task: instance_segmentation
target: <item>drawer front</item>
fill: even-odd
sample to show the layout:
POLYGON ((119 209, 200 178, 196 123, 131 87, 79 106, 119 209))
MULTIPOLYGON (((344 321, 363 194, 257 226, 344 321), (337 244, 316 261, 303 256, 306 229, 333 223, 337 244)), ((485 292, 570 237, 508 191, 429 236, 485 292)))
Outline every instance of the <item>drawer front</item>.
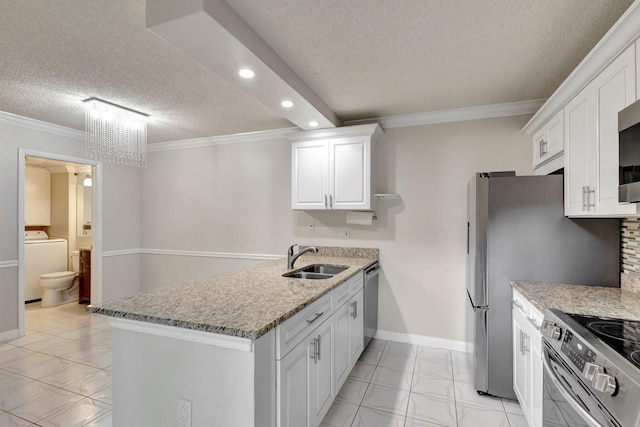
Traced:
POLYGON ((529 303, 524 296, 523 296, 518 292, 514 289, 513 288, 513 293, 512 304, 513 308, 517 310, 521 313, 526 316, 529 307, 529 303))
POLYGON ((513 307, 519 311, 525 316, 527 320, 535 330, 539 333, 543 318, 544 314, 538 310, 535 306, 522 295, 513 288, 513 299, 512 303, 513 307))
POLYGON ((354 276, 349 279, 344 283, 349 285, 349 295, 352 296, 354 295, 363 288, 363 272, 359 272, 354 276))
POLYGON ((340 285, 333 290, 334 296, 336 302, 334 307, 340 307, 349 300, 351 294, 350 289, 349 282, 350 278, 348 281, 340 285))
POLYGON ((290 351, 310 333, 315 328, 319 325, 326 319, 331 316, 334 308, 334 304, 333 291, 322 297, 280 325, 276 327, 276 356, 279 361, 284 356, 290 351))

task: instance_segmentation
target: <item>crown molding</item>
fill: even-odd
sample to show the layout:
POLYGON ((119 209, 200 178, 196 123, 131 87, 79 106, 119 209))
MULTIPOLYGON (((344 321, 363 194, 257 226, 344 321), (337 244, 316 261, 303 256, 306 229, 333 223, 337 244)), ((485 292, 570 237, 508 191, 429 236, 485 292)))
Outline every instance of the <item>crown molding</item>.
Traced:
POLYGON ((5 112, 0 111, 0 123, 3 123, 43 132, 56 135, 84 141, 86 133, 83 131, 38 120, 5 112))
MULTIPOLYGON (((544 103, 544 99, 522 101, 436 111, 348 121, 344 124, 353 127, 357 125, 378 124, 384 129, 406 127, 491 118, 532 114, 539 110, 544 103)), ((148 143, 147 152, 158 152, 223 145, 267 141, 277 139, 285 139, 297 133, 301 133, 300 129, 296 127, 224 135, 156 143, 148 143)), ((4 112, 0 112, 0 122, 85 141, 85 132, 41 121, 4 112)), ((327 131, 343 133, 345 127, 312 132, 319 132, 327 131)))
POLYGON ((181 149, 198 148, 221 145, 264 141, 285 138, 291 133, 299 131, 297 127, 286 128, 225 135, 183 140, 165 142, 148 144, 147 149, 148 152, 154 152, 176 150, 181 149))
POLYGON ((632 44, 640 34, 640 1, 635 1, 571 73, 523 128, 522 131, 531 135, 559 111, 616 57, 625 49, 632 44))
POLYGON ((367 123, 377 122, 385 129, 416 126, 462 121, 530 114, 535 113, 542 106, 545 101, 544 99, 530 100, 488 105, 433 111, 420 113, 382 117, 374 119, 353 120, 345 122, 345 125, 353 125, 367 123))

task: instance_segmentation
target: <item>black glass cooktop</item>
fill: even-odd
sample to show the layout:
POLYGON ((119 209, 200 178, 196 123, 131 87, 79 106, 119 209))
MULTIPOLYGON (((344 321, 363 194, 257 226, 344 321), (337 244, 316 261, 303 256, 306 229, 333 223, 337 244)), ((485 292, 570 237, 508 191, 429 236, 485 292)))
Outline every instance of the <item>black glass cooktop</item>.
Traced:
POLYGON ((569 314, 576 321, 595 335, 606 344, 621 355, 632 362, 635 366, 640 368, 640 321, 635 321, 619 319, 605 318, 585 315, 569 314))

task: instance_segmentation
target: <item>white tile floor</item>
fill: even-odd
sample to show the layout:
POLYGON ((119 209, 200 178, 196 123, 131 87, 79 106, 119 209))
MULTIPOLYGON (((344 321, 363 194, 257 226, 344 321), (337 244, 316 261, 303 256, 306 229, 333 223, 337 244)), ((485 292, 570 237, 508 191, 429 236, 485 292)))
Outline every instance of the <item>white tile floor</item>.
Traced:
POLYGON ((357 427, 422 427, 426 426, 497 427, 526 427, 527 423, 517 402, 479 395, 472 387, 470 355, 466 353, 412 345, 389 341, 373 340, 365 352, 340 391, 335 402, 324 419, 322 426, 357 427))
MULTIPOLYGON (((111 335, 106 319, 84 312, 85 305, 71 304, 43 309, 37 304, 28 305, 25 312, 26 337, 0 344, 0 427, 52 426, 67 427, 111 427, 111 335)), ((526 427, 526 422, 517 402, 478 395, 472 387, 469 354, 379 340, 374 340, 353 370, 321 426, 382 427, 466 426, 481 427, 526 427)))
POLYGON ((105 319, 85 313, 85 305, 72 303, 44 309, 37 303, 27 305, 25 309, 25 322, 26 336, 0 344, 0 426, 5 427, 13 426, 72 427, 78 426, 111 427, 111 333, 105 319))

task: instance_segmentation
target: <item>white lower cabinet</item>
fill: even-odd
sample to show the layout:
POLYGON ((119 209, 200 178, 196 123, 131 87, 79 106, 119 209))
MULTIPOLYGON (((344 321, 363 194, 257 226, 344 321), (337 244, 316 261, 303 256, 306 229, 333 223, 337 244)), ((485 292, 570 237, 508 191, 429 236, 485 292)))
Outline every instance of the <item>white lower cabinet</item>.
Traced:
POLYGON ((313 346, 309 344, 306 339, 291 350, 284 358, 277 362, 279 374, 278 379, 278 425, 282 427, 293 427, 306 426, 308 410, 307 393, 309 383, 309 379, 307 374, 310 358, 315 350, 313 346))
POLYGON ((308 372, 309 378, 308 387, 309 415, 308 426, 319 426, 334 400, 336 393, 333 377, 333 356, 334 326, 333 319, 329 318, 324 323, 320 325, 311 338, 311 344, 315 350, 315 356, 308 359, 309 367, 308 372))
POLYGON ((542 338, 539 328, 543 315, 520 294, 514 290, 513 295, 512 322, 513 346, 513 389, 523 410, 524 415, 530 427, 542 427, 543 374, 542 357, 542 338))
POLYGON ((277 347, 277 426, 282 427, 318 427, 332 405, 336 395, 363 351, 364 336, 363 307, 363 276, 360 272, 286 322, 278 326, 276 335, 277 347), (332 311, 335 306, 339 307, 332 311))

